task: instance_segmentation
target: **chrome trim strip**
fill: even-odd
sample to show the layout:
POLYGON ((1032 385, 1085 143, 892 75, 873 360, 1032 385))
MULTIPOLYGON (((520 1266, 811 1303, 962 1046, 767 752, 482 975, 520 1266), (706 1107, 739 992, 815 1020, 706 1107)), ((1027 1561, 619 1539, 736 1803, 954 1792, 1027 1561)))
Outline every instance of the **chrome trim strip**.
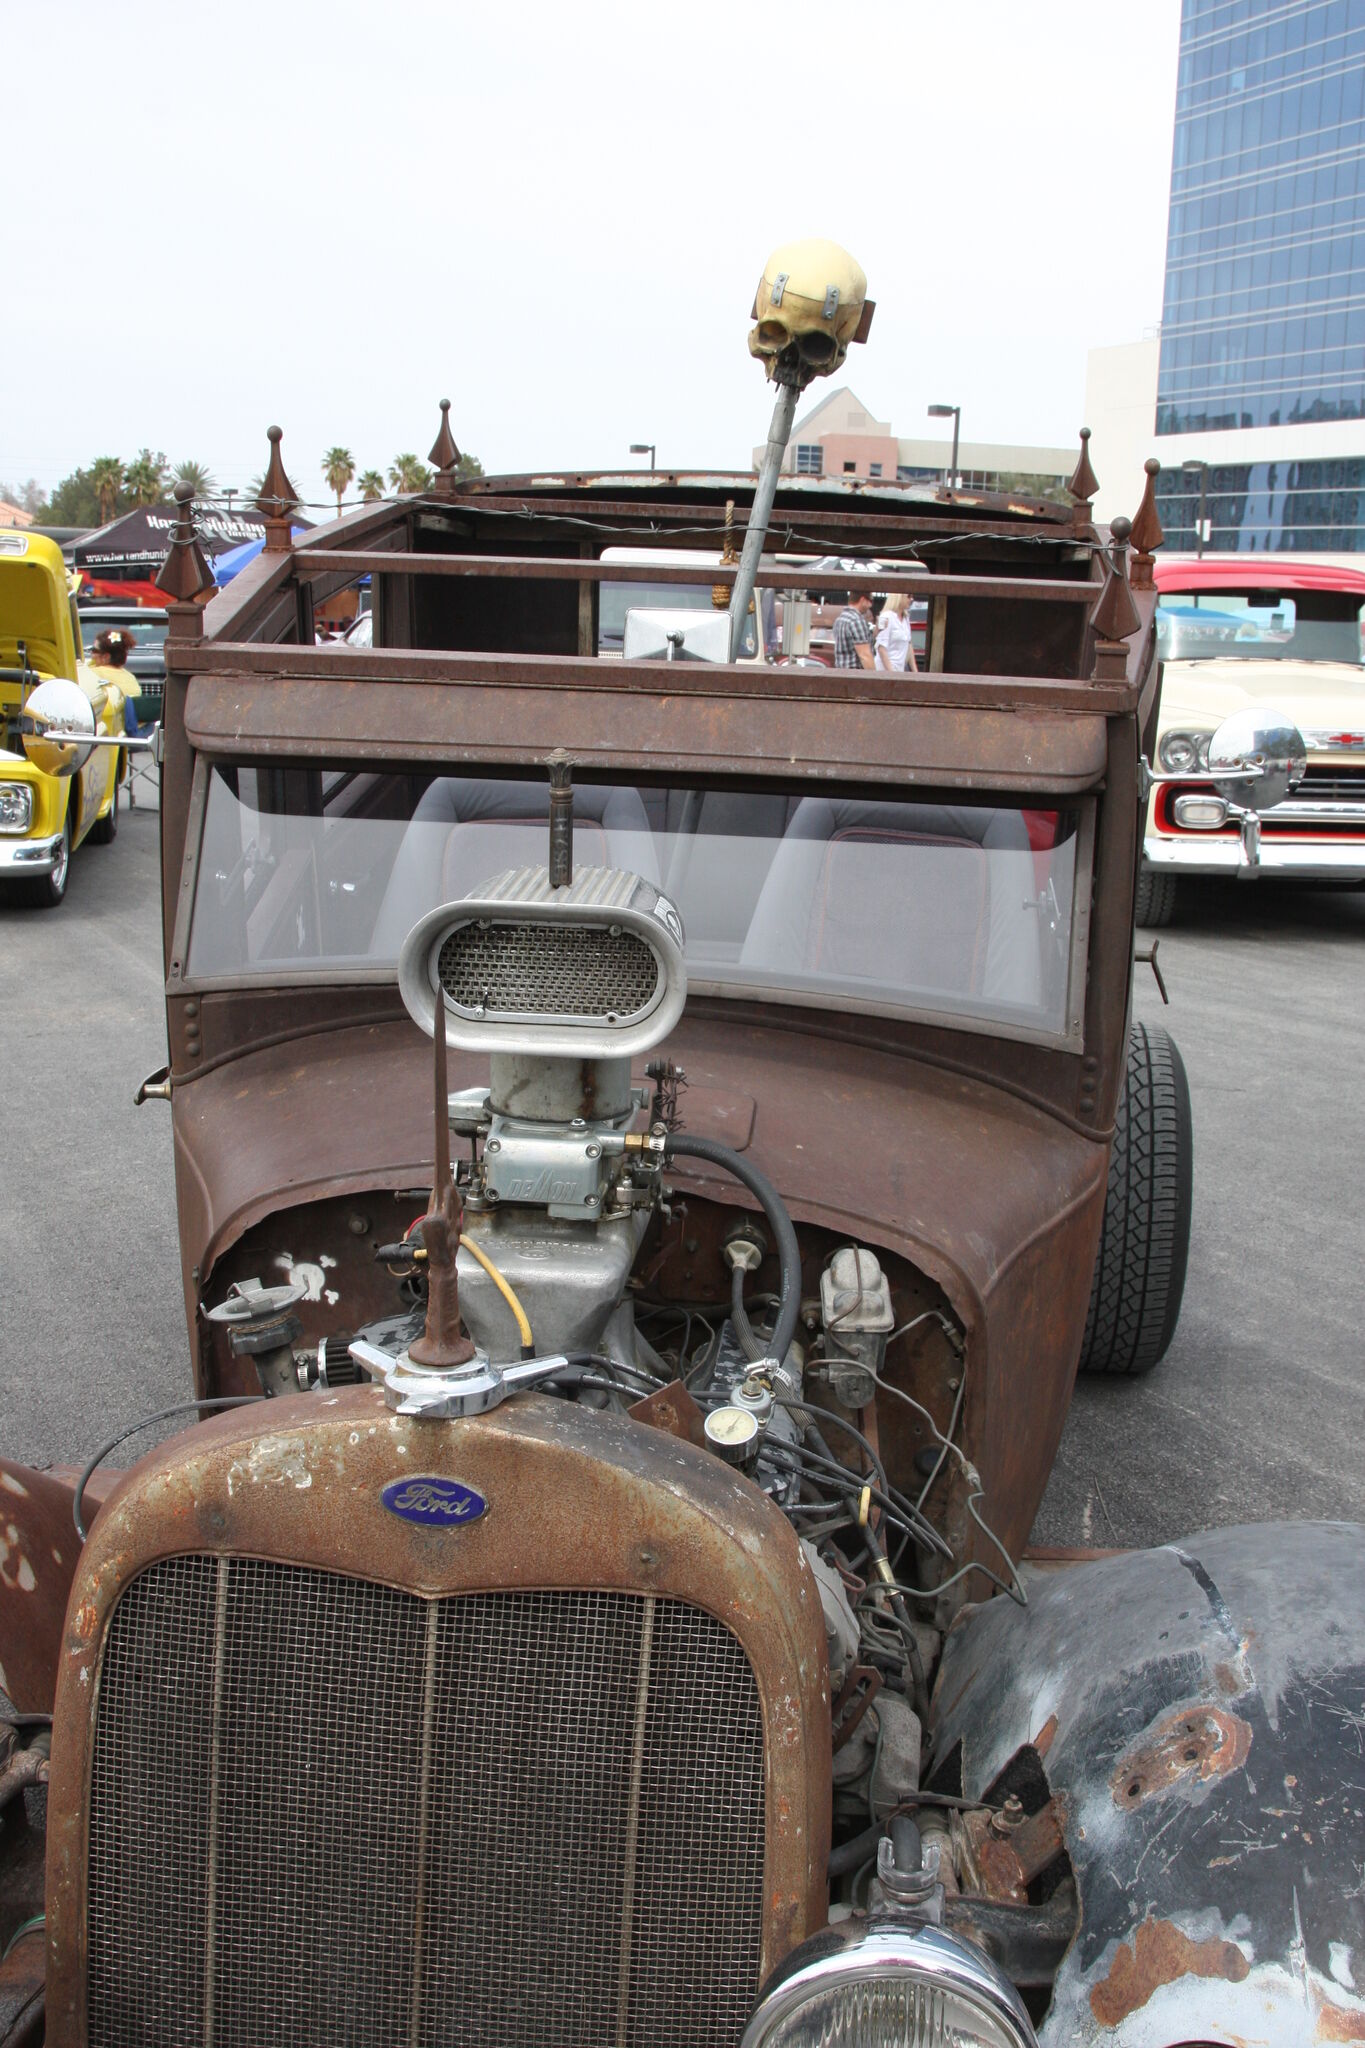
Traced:
POLYGON ((36 840, 29 838, 0 838, 0 872, 9 872, 19 876, 51 873, 61 842, 61 834, 52 837, 36 840))

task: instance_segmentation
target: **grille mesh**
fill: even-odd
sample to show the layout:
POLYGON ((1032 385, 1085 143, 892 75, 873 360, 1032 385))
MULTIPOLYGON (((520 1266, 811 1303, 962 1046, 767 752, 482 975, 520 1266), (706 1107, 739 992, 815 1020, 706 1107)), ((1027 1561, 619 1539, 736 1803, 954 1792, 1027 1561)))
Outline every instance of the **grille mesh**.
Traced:
POLYGON ((485 1016, 568 1016, 599 1019, 634 1017, 653 1000, 659 981, 659 966, 649 946, 634 932, 584 925, 472 923, 456 928, 440 946, 438 974, 447 998, 459 1008, 485 1016))
POLYGON ((606 1592, 471 1593, 434 1602, 360 1581, 264 1561, 183 1557, 152 1565, 124 1594, 110 1623, 99 1686, 90 1811, 88 1990, 90 2046, 256 2048, 263 2039, 430 2048, 652 2048, 734 2044, 758 1993, 763 1897, 764 1793, 761 1702, 743 1648, 718 1621, 682 1601, 606 1592))

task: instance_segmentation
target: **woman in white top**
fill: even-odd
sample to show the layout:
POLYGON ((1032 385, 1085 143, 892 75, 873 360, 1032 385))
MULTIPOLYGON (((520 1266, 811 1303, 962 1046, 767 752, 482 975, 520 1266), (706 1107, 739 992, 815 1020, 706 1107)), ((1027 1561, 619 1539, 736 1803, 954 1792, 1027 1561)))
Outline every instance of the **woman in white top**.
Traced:
POLYGON ((882 609, 875 645, 875 664, 878 669, 893 671, 918 671, 912 642, 908 596, 902 592, 888 596, 882 609))

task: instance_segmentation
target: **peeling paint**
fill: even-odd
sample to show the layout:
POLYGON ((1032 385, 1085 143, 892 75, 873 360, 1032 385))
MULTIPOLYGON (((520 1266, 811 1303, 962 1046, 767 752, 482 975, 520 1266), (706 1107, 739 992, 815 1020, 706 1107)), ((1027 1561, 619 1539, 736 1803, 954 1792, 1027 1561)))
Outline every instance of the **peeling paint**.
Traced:
POLYGON ((1234 1983, 1243 1982, 1250 1972, 1250 1961, 1236 1943, 1217 1939, 1194 1942, 1172 1923, 1148 1918, 1136 1929, 1131 1946, 1120 1944, 1105 1978, 1091 1989, 1089 2005, 1101 2024, 1112 2027, 1147 2003, 1158 1988, 1184 1977, 1217 1978, 1234 1983))

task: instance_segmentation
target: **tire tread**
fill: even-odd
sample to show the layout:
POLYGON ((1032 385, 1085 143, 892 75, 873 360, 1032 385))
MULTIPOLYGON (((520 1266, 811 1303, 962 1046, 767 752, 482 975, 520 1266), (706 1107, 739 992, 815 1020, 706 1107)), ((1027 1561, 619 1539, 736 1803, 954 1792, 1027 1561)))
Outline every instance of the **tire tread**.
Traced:
POLYGON ((1137 1023, 1131 1033, 1125 1086, 1117 1112, 1104 1215, 1081 1354, 1081 1370, 1139 1376, 1154 1367, 1168 1350, 1178 1319, 1188 1259, 1192 1181, 1192 1132, 1188 1083, 1179 1053, 1168 1032, 1137 1023))

